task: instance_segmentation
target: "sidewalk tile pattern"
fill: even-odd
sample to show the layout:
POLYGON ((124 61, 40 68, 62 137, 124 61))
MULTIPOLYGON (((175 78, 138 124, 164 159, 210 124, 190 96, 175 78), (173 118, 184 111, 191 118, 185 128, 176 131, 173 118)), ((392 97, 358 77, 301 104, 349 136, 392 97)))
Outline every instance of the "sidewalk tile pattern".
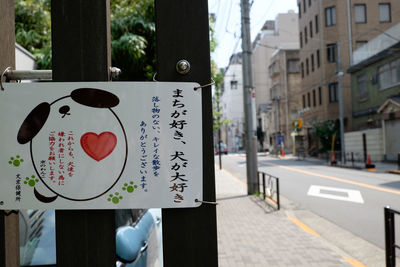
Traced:
POLYGON ((216 180, 217 200, 218 204, 217 209, 218 234, 219 266, 223 267, 248 266, 313 266, 317 267, 328 266, 352 266, 334 251, 319 237, 307 233, 289 220, 283 211, 274 211, 266 206, 256 196, 247 196, 247 190, 245 185, 227 172, 216 167, 216 180))

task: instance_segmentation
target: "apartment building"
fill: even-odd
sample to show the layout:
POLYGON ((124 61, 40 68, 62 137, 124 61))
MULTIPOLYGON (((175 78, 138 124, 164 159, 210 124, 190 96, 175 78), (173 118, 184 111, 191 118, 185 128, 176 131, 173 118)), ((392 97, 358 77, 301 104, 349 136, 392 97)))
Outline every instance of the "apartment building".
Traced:
POLYGON ((255 90, 256 102, 257 125, 258 131, 262 132, 264 136, 264 140, 263 145, 259 145, 259 149, 264 149, 273 150, 271 139, 275 130, 274 125, 269 123, 271 114, 269 112, 273 106, 270 94, 273 85, 268 70, 271 63, 272 55, 279 49, 299 49, 298 24, 298 15, 292 10, 287 13, 282 13, 277 15, 275 20, 267 20, 253 43, 252 57, 253 85, 255 90))
MULTIPOLYGON (((271 59, 271 63, 269 67, 269 77, 271 78, 272 86, 270 90, 270 103, 271 108, 267 111, 268 122, 266 123, 269 125, 268 138, 272 151, 275 152, 279 151, 283 149, 287 152, 293 151, 293 145, 295 145, 294 138, 298 135, 295 131, 294 121, 299 119, 298 111, 301 107, 297 97, 300 91, 300 81, 299 53, 298 49, 279 49, 274 52, 271 59)), ((301 145, 299 140, 296 145, 301 145)))
POLYGON ((227 125, 222 125, 221 130, 221 141, 227 145, 229 151, 237 152, 238 150, 243 149, 244 120, 244 112, 243 89, 242 56, 241 52, 232 55, 230 58, 229 64, 226 69, 224 75, 223 93, 221 97, 220 102, 222 109, 222 120, 228 120, 231 122, 227 125))
POLYGON ((400 21, 400 1, 396 0, 298 0, 300 54, 301 92, 298 97, 301 107, 300 113, 303 119, 304 130, 306 137, 306 147, 310 152, 318 150, 318 142, 313 132, 313 126, 319 122, 327 120, 339 120, 339 83, 338 75, 343 74, 341 84, 342 90, 344 126, 345 132, 352 130, 352 94, 350 76, 346 71, 352 64, 353 50, 365 44, 370 40, 400 21))

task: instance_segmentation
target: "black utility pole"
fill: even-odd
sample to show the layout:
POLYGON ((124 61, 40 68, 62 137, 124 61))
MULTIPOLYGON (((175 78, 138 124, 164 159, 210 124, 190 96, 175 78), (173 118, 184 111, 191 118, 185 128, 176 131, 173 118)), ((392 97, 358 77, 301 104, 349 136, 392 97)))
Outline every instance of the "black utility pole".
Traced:
MULTIPOLYGON (((89 81, 107 81, 109 77, 109 69, 111 61, 110 50, 110 0, 51 0, 52 31, 53 81, 58 82, 89 81)), ((57 256, 57 266, 64 267, 78 266, 82 267, 97 266, 115 266, 115 218, 113 210, 57 210, 56 215, 56 234, 57 256)))
MULTIPOLYGON (((156 18, 157 56, 158 54, 157 81, 186 81, 197 82, 202 85, 210 83, 211 74, 210 67, 209 34, 209 28, 207 0, 200 0, 196 1, 190 0, 155 0, 156 18), (175 68, 177 61, 184 59, 190 63, 191 69, 187 75, 178 74, 175 68)), ((216 216, 216 205, 204 204, 197 208, 171 209, 164 209, 162 213, 163 219, 164 265, 174 267, 181 266, 218 267, 216 216)), ((213 142, 213 131, 211 87, 202 88, 203 164, 203 200, 215 202, 215 188, 213 142)))
MULTIPOLYGON (((15 69, 15 31, 14 0, 1 0, 0 3, 0 74, 8 67, 15 69)), ((15 213, 5 216, 4 211, 0 210, 0 267, 11 266, 19 266, 19 227, 18 214, 15 213)), ((2 93, 5 93, 0 91, 0 98, 2 93)))

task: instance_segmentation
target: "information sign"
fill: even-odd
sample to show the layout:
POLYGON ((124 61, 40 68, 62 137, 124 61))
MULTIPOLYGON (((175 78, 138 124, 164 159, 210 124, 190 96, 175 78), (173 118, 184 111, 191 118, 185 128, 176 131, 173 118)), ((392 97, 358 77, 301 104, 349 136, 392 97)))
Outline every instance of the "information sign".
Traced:
POLYGON ((79 83, 38 83, 4 84, 5 90, 0 92, 0 113, 1 119, 0 140, 0 209, 84 209, 161 208, 197 207, 202 199, 202 132, 201 89, 194 91, 195 83, 141 82, 83 82, 79 83))

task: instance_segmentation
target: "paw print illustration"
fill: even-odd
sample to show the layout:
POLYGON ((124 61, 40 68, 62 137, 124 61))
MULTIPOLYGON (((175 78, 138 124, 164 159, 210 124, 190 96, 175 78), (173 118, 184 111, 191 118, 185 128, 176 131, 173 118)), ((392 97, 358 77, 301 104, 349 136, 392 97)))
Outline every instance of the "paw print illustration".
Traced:
POLYGON ((110 201, 111 201, 115 204, 118 204, 120 200, 124 199, 122 198, 124 197, 120 196, 118 192, 117 192, 113 194, 110 194, 107 200, 110 201))
POLYGON ((20 166, 20 165, 24 160, 18 155, 14 156, 16 157, 10 157, 10 159, 8 163, 11 165, 15 166, 16 167, 20 166))
POLYGON ((32 177, 26 177, 24 183, 25 184, 30 185, 28 186, 34 187, 37 182, 38 184, 39 180, 39 179, 35 177, 35 175, 30 176, 32 177))
POLYGON ((127 193, 132 193, 138 186, 133 183, 135 182, 131 181, 128 183, 130 184, 126 183, 125 182, 124 187, 122 187, 122 190, 129 192, 127 193))

